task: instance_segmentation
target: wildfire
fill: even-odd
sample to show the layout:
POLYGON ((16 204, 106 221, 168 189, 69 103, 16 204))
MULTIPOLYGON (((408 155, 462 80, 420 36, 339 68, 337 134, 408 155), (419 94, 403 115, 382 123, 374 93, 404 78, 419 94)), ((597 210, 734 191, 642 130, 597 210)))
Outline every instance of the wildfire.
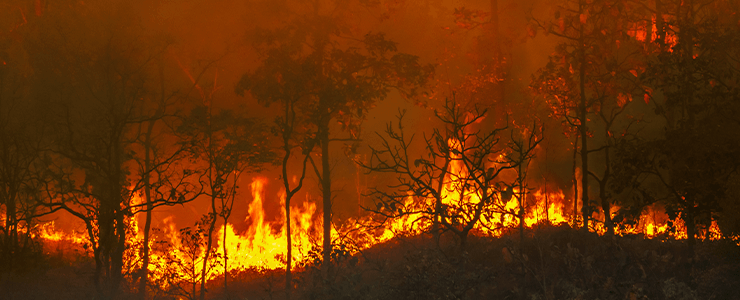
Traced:
POLYGON ((562 191, 558 190, 554 192, 548 192, 542 189, 533 192, 533 196, 536 201, 534 207, 531 208, 525 216, 525 226, 530 227, 534 226, 534 225, 543 221, 555 224, 568 223, 569 221, 564 211, 564 206, 565 196, 562 191))
MULTIPOLYGON (((263 208, 264 188, 268 180, 264 178, 256 178, 251 185, 253 200, 249 207, 247 221, 249 225, 248 231, 242 235, 238 235, 231 224, 227 224, 218 232, 219 244, 223 241, 226 234, 226 254, 223 245, 219 246, 219 253, 223 256, 228 255, 229 261, 229 270, 260 269, 278 269, 284 267, 287 248, 287 240, 285 236, 285 223, 280 224, 279 230, 275 230, 271 223, 265 221, 265 213, 263 208)), ((304 201, 302 206, 291 208, 291 219, 292 223, 291 234, 293 245, 292 257, 293 261, 301 261, 311 249, 312 244, 309 238, 313 225, 312 219, 316 209, 315 203, 304 201)), ((279 196, 283 204, 286 198, 283 191, 279 196)), ((284 211, 281 209, 281 220, 285 219, 284 211)))
MULTIPOLYGON (((282 209, 279 221, 269 222, 263 205, 270 196, 265 194, 266 178, 255 178, 250 186, 252 198, 245 221, 249 228, 243 233, 237 232, 232 224, 222 224, 214 236, 214 263, 208 263, 207 279, 211 280, 228 272, 252 269, 256 270, 279 269, 284 268, 286 259, 285 213, 282 209), (227 258, 226 267, 221 263, 227 258)), ((150 248, 158 250, 158 245, 167 245, 160 251, 151 251, 149 270, 151 281, 166 286, 178 281, 193 284, 198 281, 203 267, 203 254, 206 250, 202 232, 190 227, 178 229, 172 216, 163 220, 161 234, 151 236, 149 243, 150 248)), ((355 243, 352 251, 361 250, 392 239, 399 235, 417 235, 423 233, 430 225, 430 221, 413 214, 405 214, 400 217, 391 219, 381 227, 368 227, 372 216, 348 220, 346 225, 332 231, 333 239, 351 238, 355 243)), ((550 187, 544 187, 525 194, 525 208, 524 224, 528 229, 542 223, 567 224, 573 219, 572 211, 565 209, 568 200, 562 190, 550 187)), ((317 204, 307 200, 291 208, 292 260, 298 262, 306 261, 320 237, 321 221, 314 218, 317 204)), ((616 228, 616 235, 641 234, 648 238, 667 236, 677 239, 687 238, 684 222, 679 218, 670 226, 666 213, 658 207, 648 207, 634 225, 621 225, 616 228)), ((511 191, 514 197, 497 196, 499 211, 486 216, 475 228, 479 234, 498 236, 503 235, 505 228, 518 228, 519 190, 514 187, 511 191)), ((129 267, 134 270, 141 267, 141 249, 143 237, 135 217, 131 216, 126 219, 130 232, 127 238, 128 249, 126 256, 131 263, 129 267)), ((89 244, 89 238, 84 233, 65 233, 55 229, 53 221, 36 227, 37 236, 48 241, 67 241, 81 246, 89 244)), ((443 202, 447 205, 453 205, 461 198, 476 204, 481 199, 472 189, 464 191, 462 197, 451 179, 444 191, 443 202)), ((715 221, 710 227, 699 231, 697 238, 715 240, 723 237, 715 221)), ((430 205, 434 199, 416 199, 410 195, 405 200, 405 207, 430 205)), ((595 214, 592 231, 604 235, 603 215, 595 214)), ((462 165, 451 164, 449 178, 463 178, 465 174, 462 165)), ((276 196, 284 206, 285 194, 283 190, 276 196)), ((133 198, 132 203, 142 203, 139 196, 133 198)), ((615 206, 611 212, 614 216, 620 208, 615 206)))
POLYGON ((68 242, 83 247, 89 243, 89 240, 86 234, 82 232, 74 231, 67 233, 56 229, 54 220, 46 223, 40 224, 36 226, 34 231, 32 231, 32 236, 35 237, 41 238, 48 241, 61 242, 68 242))

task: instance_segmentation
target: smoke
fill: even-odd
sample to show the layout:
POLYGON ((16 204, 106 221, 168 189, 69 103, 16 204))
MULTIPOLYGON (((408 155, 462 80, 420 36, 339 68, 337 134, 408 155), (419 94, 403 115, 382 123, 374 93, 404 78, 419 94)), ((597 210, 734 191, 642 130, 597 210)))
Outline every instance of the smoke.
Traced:
MULTIPOLYGON (((333 149, 332 173, 337 190, 334 211, 335 217, 342 219, 360 214, 357 204, 362 204, 364 187, 384 184, 384 178, 368 174, 353 163, 352 159, 367 159, 369 147, 379 142, 375 132, 382 132, 388 122, 395 122, 398 110, 408 110, 405 120, 406 130, 417 134, 417 140, 440 124, 434 118, 434 110, 440 108, 445 99, 450 97, 488 107, 489 114, 481 128, 500 125, 508 117, 511 126, 526 126, 537 118, 545 127, 545 140, 531 166, 530 180, 569 189, 572 173, 572 140, 562 134, 560 121, 550 118, 542 100, 533 98, 527 89, 531 74, 546 63, 555 43, 554 37, 531 33, 529 19, 543 16, 550 12, 548 1, 499 0, 499 43, 506 61, 505 96, 502 100, 492 96, 483 79, 487 73, 479 65, 491 53, 485 41, 490 38, 489 24, 492 1, 413 0, 387 0, 382 1, 320 1, 321 12, 346 19, 346 36, 360 37, 369 32, 384 32, 390 40, 397 42, 399 51, 419 56, 421 62, 434 64, 437 69, 433 85, 420 99, 406 100, 394 91, 370 111, 362 127, 362 143, 356 157, 345 156, 339 142, 333 149), (471 19, 479 25, 462 26, 456 11, 464 9, 481 13, 481 17, 471 19)), ((49 84, 36 91, 36 101, 57 97, 73 106, 85 107, 90 99, 61 99, 58 90, 76 92, 58 83, 65 69, 74 69, 80 77, 89 70, 75 65, 97 56, 107 47, 117 47, 120 53, 141 53, 137 58, 121 57, 142 63, 150 57, 156 57, 152 73, 141 79, 150 87, 163 82, 167 91, 176 91, 189 100, 181 102, 181 111, 186 111, 201 99, 205 90, 211 93, 214 107, 233 109, 243 115, 262 118, 265 123, 273 122, 275 108, 264 108, 249 96, 239 97, 232 91, 240 77, 260 64, 260 58, 251 46, 250 35, 256 28, 278 28, 299 15, 313 13, 314 5, 303 1, 237 0, 67 1, 16 1, 7 12, 12 18, 3 18, 2 38, 20 35, 32 62, 27 68, 35 76, 47 76, 49 84), (20 28, 26 26, 28 31, 24 34, 20 28), (60 55, 47 58, 52 52, 60 55)), ((233 220, 243 220, 252 199, 247 187, 255 176, 266 177, 264 206, 269 218, 279 217, 279 168, 270 166, 264 172, 241 177, 233 220)), ((208 210, 206 199, 201 199, 185 206, 163 207, 155 211, 155 224, 174 214, 179 226, 190 225, 208 210)), ((310 175, 302 192, 295 198, 313 202, 320 194, 315 176, 310 175)), ((236 231, 244 231, 246 224, 236 223, 236 231)))

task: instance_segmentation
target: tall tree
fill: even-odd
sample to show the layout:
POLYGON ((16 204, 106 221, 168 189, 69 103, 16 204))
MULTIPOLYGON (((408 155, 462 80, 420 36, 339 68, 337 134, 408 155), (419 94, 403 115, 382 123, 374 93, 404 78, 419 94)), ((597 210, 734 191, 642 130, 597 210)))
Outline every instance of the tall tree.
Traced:
MULTIPOLYGON (((53 144, 46 153, 49 174, 55 179, 46 183, 44 205, 52 211, 65 210, 85 223, 96 266, 93 278, 101 298, 113 298, 117 296, 123 277, 124 257, 130 232, 127 219, 145 204, 131 202, 142 186, 140 178, 132 174, 134 145, 139 138, 139 125, 150 117, 140 114, 145 99, 149 99, 152 91, 148 81, 153 61, 167 47, 146 35, 137 34, 137 23, 120 24, 119 20, 130 20, 131 11, 90 4, 55 7, 63 13, 48 16, 39 25, 38 33, 26 40, 35 74, 34 95, 38 101, 56 112, 47 118, 53 130, 53 144), (84 18, 67 18, 85 14, 84 18)), ((182 198, 175 192, 175 203, 182 198)), ((160 204, 170 200, 161 199, 160 204)))
POLYGON ((273 154, 267 149, 268 141, 266 131, 258 120, 239 116, 230 110, 214 108, 212 95, 204 105, 196 106, 178 128, 179 136, 190 151, 192 158, 202 165, 200 169, 200 184, 205 188, 204 193, 210 200, 210 212, 206 215, 205 250, 200 280, 200 299, 205 298, 209 257, 213 247, 213 234, 219 216, 227 221, 234 200, 237 180, 242 172, 258 172, 264 164, 271 162, 273 154))
POLYGON ((529 188, 526 183, 527 179, 529 165, 534 157, 534 151, 542 141, 543 137, 542 126, 535 121, 531 128, 521 128, 522 132, 516 133, 512 131, 510 140, 507 147, 510 151, 505 157, 505 162, 516 170, 517 175, 515 181, 510 186, 518 186, 518 193, 514 194, 518 201, 519 207, 517 216, 519 220, 520 241, 520 245, 523 245, 524 235, 526 200, 526 196, 529 192, 529 188))
POLYGON ((562 119, 566 132, 572 134, 575 129, 580 140, 580 153, 581 177, 580 188, 583 225, 588 231, 589 221, 594 210, 589 199, 589 178, 594 178, 599 182, 601 202, 609 232, 614 232, 608 209, 612 200, 607 189, 609 180, 609 153, 614 135, 622 134, 623 123, 630 123, 630 117, 625 111, 635 95, 642 95, 643 91, 636 78, 642 67, 639 61, 641 46, 625 33, 633 26, 627 2, 617 0, 590 1, 578 0, 557 4, 553 18, 546 21, 534 20, 535 24, 548 34, 552 34, 563 40, 556 47, 556 53, 550 57, 549 63, 534 75, 531 87, 534 92, 543 96, 551 108, 551 115, 562 119), (593 153, 604 150, 606 159, 603 165, 589 165, 593 153), (598 128, 604 134, 598 139, 591 139, 598 128), (594 170, 605 169, 601 176, 596 176, 594 170), (597 115, 597 120, 590 120, 597 115))
POLYGON ((574 0, 558 4, 553 18, 545 21, 534 20, 537 26, 548 34, 553 34, 565 40, 557 45, 557 54, 551 57, 549 63, 535 75, 532 85, 535 91, 548 97, 554 115, 562 119, 566 125, 576 128, 581 139, 580 143, 581 165, 581 183, 583 228, 588 229, 588 219, 590 215, 588 196, 588 133, 586 116, 594 100, 589 100, 586 88, 586 82, 588 61, 587 54, 594 54, 591 46, 594 40, 599 37, 599 29, 593 26, 587 26, 589 7, 585 0, 574 0))
POLYGON ((274 124, 274 131, 281 137, 283 156, 281 162, 281 175, 283 186, 285 190, 285 202, 284 206, 286 221, 286 236, 287 240, 285 276, 286 292, 287 299, 291 299, 292 283, 292 261, 291 200, 303 187, 303 182, 306 177, 307 164, 314 147, 315 132, 311 132, 306 113, 300 110, 306 108, 301 106, 305 98, 310 96, 310 87, 304 85, 308 83, 304 76, 308 76, 300 69, 307 61, 301 57, 296 57, 292 55, 296 51, 290 43, 286 43, 276 46, 264 55, 266 60, 265 65, 254 72, 243 76, 236 89, 237 94, 242 95, 248 90, 262 105, 269 106, 277 101, 281 107, 282 114, 276 118, 274 124), (295 150, 299 150, 302 157, 302 166, 300 171, 296 171, 291 168, 291 161, 295 150), (291 183, 290 179, 292 174, 296 174, 299 178, 297 183, 291 183))
POLYGON ((670 196, 667 202, 667 210, 672 219, 679 216, 685 223, 688 242, 687 253, 690 259, 694 257, 694 247, 698 230, 707 228, 720 209, 719 202, 725 195, 730 177, 738 166, 737 151, 740 141, 737 133, 737 118, 727 112, 737 111, 737 94, 739 83, 740 70, 736 56, 739 50, 737 20, 738 8, 735 1, 696 0, 677 3, 663 3, 663 12, 666 17, 664 46, 652 56, 646 77, 656 92, 653 103, 656 112, 664 121, 664 134, 649 144, 653 158, 652 173, 660 179, 670 196))
MULTIPOLYGON (((30 88, 32 84, 30 77, 31 72, 22 43, 2 34, 0 38, 0 211, 4 212, 0 226, 0 264, 7 270, 15 270, 24 261, 22 256, 28 249, 29 236, 33 225, 31 222, 37 213, 35 205, 38 194, 37 185, 41 175, 38 165, 41 161, 41 150, 44 140, 43 123, 35 110, 35 102, 31 101, 32 95, 30 88), (26 243, 20 243, 23 236, 26 243)), ((16 28, 16 34, 23 34, 22 30, 27 28, 16 28)))
POLYGON ((135 154, 133 158, 138 166, 138 179, 132 189, 142 191, 143 202, 137 204, 132 207, 134 214, 145 213, 142 246, 140 253, 142 263, 138 274, 139 282, 139 295, 142 299, 146 298, 149 273, 152 215, 155 208, 164 205, 184 204, 193 200, 202 194, 202 188, 192 182, 197 173, 183 166, 182 162, 187 159, 188 145, 179 143, 172 131, 177 121, 182 121, 175 107, 182 102, 183 98, 175 89, 171 89, 168 85, 164 70, 164 59, 161 55, 158 59, 158 71, 159 87, 151 87, 153 91, 141 109, 142 122, 138 124, 136 143, 132 147, 135 154))
POLYGON ((358 33, 347 31, 348 25, 345 20, 321 14, 324 10, 319 1, 315 1, 314 15, 296 17, 289 25, 279 29, 261 31, 256 40, 256 46, 264 56, 263 64, 257 72, 272 75, 261 77, 262 81, 250 82, 251 73, 244 76, 240 87, 243 91, 256 86, 262 86, 256 94, 257 98, 268 103, 280 101, 286 91, 301 95, 296 105, 308 120, 316 135, 304 151, 310 151, 316 144, 320 149, 320 167, 313 163, 323 197, 323 269, 327 271, 331 262, 332 244, 331 237, 332 201, 330 155, 330 143, 336 141, 356 141, 359 133, 360 124, 369 109, 373 107, 375 102, 386 98, 391 88, 395 88, 408 97, 414 96, 432 72, 432 67, 421 65, 416 56, 398 52, 396 43, 386 39, 383 33, 367 33, 361 38, 357 38, 358 33), (343 130, 349 133, 349 137, 339 138, 331 136, 333 122, 338 122, 343 130), (285 74, 276 71, 282 67, 289 71, 285 74), (299 82, 286 76, 295 76, 303 81, 299 82))

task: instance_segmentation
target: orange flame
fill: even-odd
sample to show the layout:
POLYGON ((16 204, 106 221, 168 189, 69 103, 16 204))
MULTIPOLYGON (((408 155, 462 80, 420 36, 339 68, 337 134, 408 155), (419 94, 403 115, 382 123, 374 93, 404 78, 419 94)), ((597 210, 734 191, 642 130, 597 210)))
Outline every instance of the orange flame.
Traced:
MULTIPOLYGON (((226 271, 223 267, 209 270, 207 279, 212 280, 228 271, 281 269, 285 267, 287 245, 284 221, 286 217, 282 209, 279 221, 269 222, 265 214, 264 204, 269 197, 265 193, 265 188, 269 181, 265 178, 255 178, 250 186, 253 201, 249 204, 247 222, 248 228, 244 233, 238 233, 232 224, 222 224, 215 237, 215 260, 228 256, 228 266, 226 271), (226 252, 224 253, 224 236, 226 252)), ((178 273, 177 280, 190 283, 198 281, 202 268, 202 254, 205 250, 204 242, 190 253, 172 217, 163 219, 164 228, 161 235, 153 235, 150 239, 150 249, 159 242, 165 242, 172 246, 165 251, 151 251, 149 270, 151 280, 162 285, 174 284, 164 280, 172 270, 173 261, 190 263, 191 269, 174 269, 178 273)), ((332 238, 348 237, 354 240, 356 248, 349 250, 357 251, 388 241, 399 235, 417 235, 423 233, 431 225, 429 220, 422 218, 418 215, 409 214, 389 220, 382 228, 370 228, 365 225, 371 222, 372 215, 349 220, 344 227, 332 230, 332 238)), ((527 194, 524 224, 528 229, 542 223, 557 224, 569 223, 572 218, 571 214, 566 215, 568 200, 562 190, 545 186, 527 194)), ((291 232, 293 261, 300 262, 307 259, 320 234, 316 228, 321 228, 321 221, 314 218, 317 209, 315 203, 307 200, 292 207, 290 215, 292 225, 291 232)), ((674 231, 670 228, 667 214, 659 207, 648 207, 634 225, 621 225, 616 231, 616 235, 641 234, 648 238, 663 236, 679 239, 687 239, 685 225, 680 218, 674 221, 674 231)), ((499 212, 485 216, 476 226, 477 234, 500 236, 508 229, 518 227, 519 221, 516 214, 519 210, 519 200, 515 197, 497 197, 499 207, 499 212)), ((452 185, 457 179, 466 177, 464 166, 458 161, 453 161, 449 169, 450 177, 443 191, 443 202, 454 207, 460 200, 478 204, 480 197, 473 188, 460 192, 459 187, 452 185)), ((129 269, 141 268, 141 254, 138 250, 143 240, 143 233, 139 231, 137 219, 128 216, 126 221, 130 229, 127 241, 128 248, 126 256, 130 262, 129 269)), ((35 227, 39 237, 48 241, 67 241, 79 245, 88 244, 88 238, 84 233, 66 233, 56 230, 52 221, 35 227)), ((716 222, 712 222, 708 228, 698 230, 697 238, 713 240, 720 239, 722 235, 716 222)), ((418 199, 410 195, 404 201, 405 207, 427 207, 433 203, 433 199, 418 199)), ((606 232, 602 222, 595 222, 592 231, 601 234, 606 232)), ((276 197, 285 204, 285 192, 281 191, 276 197)), ((144 203, 138 194, 131 201, 135 204, 144 203)), ((603 214, 596 213, 595 220, 603 220, 603 214)), ((615 205, 611 213, 615 214, 621 209, 615 205)), ((450 147, 460 147, 458 143, 450 142, 450 147)), ((740 237, 733 237, 736 242, 740 244, 740 237)), ((513 194, 518 195, 519 191, 514 187, 513 194)))

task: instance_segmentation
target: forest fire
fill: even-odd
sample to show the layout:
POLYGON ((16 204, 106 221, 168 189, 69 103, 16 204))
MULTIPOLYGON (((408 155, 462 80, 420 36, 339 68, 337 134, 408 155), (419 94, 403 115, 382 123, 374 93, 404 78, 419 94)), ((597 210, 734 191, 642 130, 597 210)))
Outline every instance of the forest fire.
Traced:
MULTIPOLYGON (((228 257, 228 267, 215 267, 209 273, 209 280, 224 275, 225 269, 229 272, 249 270, 271 270, 284 268, 286 251, 285 222, 271 223, 266 220, 263 202, 270 198, 284 199, 284 194, 270 196, 265 194, 265 185, 269 184, 268 179, 257 177, 251 184, 252 200, 249 204, 249 212, 246 220, 248 231, 238 234, 231 223, 220 228, 216 236, 218 243, 215 247, 219 258, 228 257)), ((191 262, 191 269, 184 268, 179 270, 179 277, 186 281, 196 281, 203 267, 198 262, 204 246, 189 244, 171 217, 163 220, 162 241, 169 244, 164 253, 152 253, 149 269, 155 282, 159 282, 167 275, 162 266, 176 262, 180 264, 191 262)), ((342 232, 332 231, 332 238, 337 239, 344 234, 357 238, 353 253, 393 239, 397 235, 405 236, 423 234, 428 223, 419 218, 409 215, 402 218, 396 218, 379 228, 368 226, 373 216, 347 221, 348 225, 341 228, 342 232)), ((525 227, 530 229, 541 224, 569 224, 573 222, 573 213, 566 210, 567 199, 563 191, 550 189, 549 193, 544 187, 531 192, 526 209, 525 227)), ((291 209, 293 249, 293 261, 307 263, 308 254, 320 238, 318 228, 322 227, 321 221, 315 218, 316 204, 305 200, 302 205, 291 209)), ((616 231, 617 235, 641 235, 649 239, 664 236, 678 240, 687 239, 685 225, 679 217, 674 223, 672 228, 669 224, 670 220, 664 211, 653 208, 646 208, 636 224, 622 226, 616 231)), ((482 223, 475 227, 478 235, 499 237, 505 232, 499 229, 513 230, 519 226, 515 213, 497 214, 486 224, 482 223)), ((47 241, 65 241, 87 250, 89 242, 84 234, 63 232, 54 228, 54 222, 48 222, 37 227, 38 236, 47 241)), ((132 253, 130 259, 140 262, 136 247, 141 245, 143 237, 135 217, 128 220, 132 232, 137 232, 128 238, 127 243, 132 253)), ((715 220, 708 229, 697 233, 697 239, 717 240, 723 237, 715 220)), ((505 211, 518 211, 518 201, 513 198, 504 203, 505 211)), ((605 234, 602 215, 600 222, 596 222, 590 230, 601 235, 605 234)), ((460 176, 461 169, 451 166, 450 170, 460 176)), ((157 239, 151 239, 150 247, 158 243, 157 239)), ((455 191, 454 187, 448 186, 447 191, 455 191)), ((613 216, 620 208, 614 207, 613 216)), ((407 201, 416 202, 410 196, 407 201)), ((599 219, 600 212, 593 215, 599 219)), ((514 194, 518 194, 519 190, 513 189, 514 194)), ((284 220, 285 216, 281 215, 279 220, 284 220)), ((293 269, 300 268, 294 264, 293 269)))
POLYGON ((740 7, 737 0, 563 0, 549 1, 349 0, 145 1, 11 0, 0 9, 0 299, 190 299, 680 299, 730 299, 740 282, 740 99, 740 7))

